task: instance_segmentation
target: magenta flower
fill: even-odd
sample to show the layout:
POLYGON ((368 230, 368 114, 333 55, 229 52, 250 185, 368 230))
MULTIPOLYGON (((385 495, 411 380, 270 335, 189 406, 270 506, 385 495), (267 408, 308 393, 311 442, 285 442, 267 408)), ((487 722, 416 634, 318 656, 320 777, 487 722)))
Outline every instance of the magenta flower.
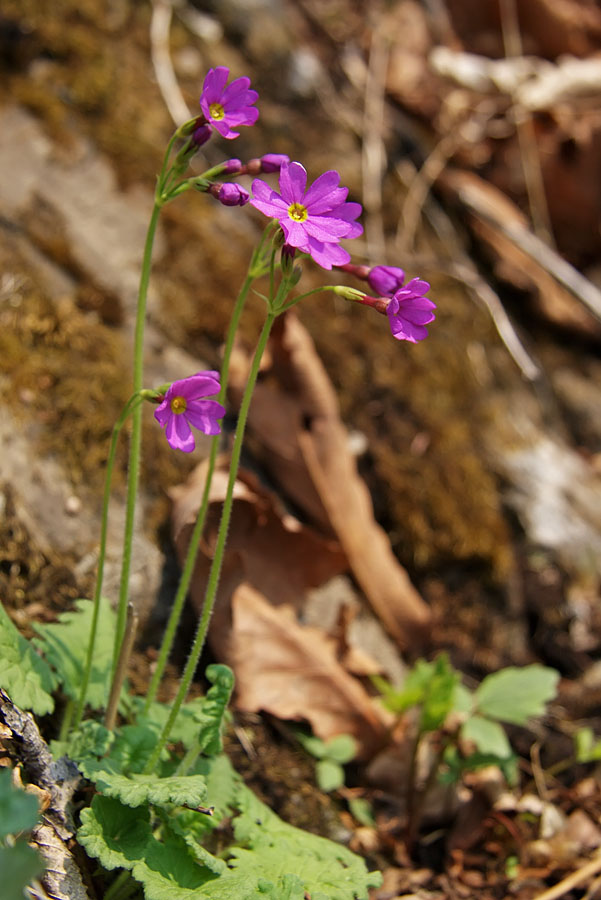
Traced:
POLYGON ((258 179, 253 180, 251 204, 268 216, 277 219, 284 233, 285 243, 308 254, 321 266, 326 269, 349 262, 350 256, 339 244, 341 239, 355 237, 362 233, 362 226, 354 221, 361 213, 361 204, 346 201, 349 189, 339 186, 340 174, 333 169, 318 177, 306 191, 307 172, 299 162, 281 164, 279 183, 280 190, 279 194, 266 183, 258 179))
POLYGON ((220 434, 220 426, 217 420, 223 417, 226 411, 222 404, 213 399, 204 399, 220 392, 219 372, 213 371, 204 371, 184 379, 173 382, 167 391, 161 403, 154 413, 155 418, 165 430, 168 443, 174 449, 190 452, 195 449, 195 440, 190 425, 208 435, 220 434))
POLYGON ((249 201, 250 197, 248 191, 236 183, 212 183, 208 189, 208 192, 226 206, 245 206, 249 201))
POLYGON ((392 333, 397 340, 405 340, 415 343, 427 337, 426 325, 435 319, 435 315, 432 311, 437 306, 424 295, 430 288, 430 284, 417 278, 413 278, 404 286, 395 291, 386 309, 392 333))
POLYGON ((229 71, 227 67, 220 66, 209 70, 204 80, 203 89, 200 100, 200 106, 207 122, 225 138, 233 139, 239 136, 239 132, 232 129, 244 125, 249 126, 255 124, 260 113, 253 105, 258 98, 258 93, 250 88, 250 81, 246 76, 235 79, 230 85, 226 87, 229 71))
POLYGON ((398 267, 384 266, 375 266, 368 271, 367 276, 367 280, 372 290, 380 296, 385 296, 392 297, 395 292, 402 287, 405 275, 404 271, 398 267))

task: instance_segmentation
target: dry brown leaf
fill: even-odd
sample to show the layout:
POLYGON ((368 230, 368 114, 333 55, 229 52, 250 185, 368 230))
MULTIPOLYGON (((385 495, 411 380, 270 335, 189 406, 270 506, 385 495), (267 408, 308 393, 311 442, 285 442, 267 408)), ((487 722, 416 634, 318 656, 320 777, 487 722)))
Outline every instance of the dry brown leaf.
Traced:
POLYGON ((341 733, 354 735, 359 745, 361 758, 369 757, 387 741, 389 717, 369 696, 361 684, 346 672, 335 656, 334 645, 319 628, 299 626, 291 607, 272 607, 261 594, 248 585, 239 585, 232 599, 233 626, 225 659, 236 674, 238 708, 248 711, 266 711, 281 718, 309 722, 315 734, 325 740, 341 733))
MULTIPOLYGON (((430 612, 393 554, 386 534, 374 519, 372 502, 367 487, 358 474, 355 459, 349 449, 348 434, 340 418, 336 394, 308 333, 295 315, 290 313, 280 319, 271 339, 272 368, 257 386, 251 407, 248 426, 255 451, 288 497, 295 501, 316 524, 334 532, 348 558, 350 568, 376 614, 399 645, 405 646, 422 638, 430 621, 430 612)), ((239 348, 232 357, 230 383, 234 400, 239 400, 246 381, 248 358, 239 348)))
MULTIPOLYGON (((320 585, 348 567, 346 558, 337 541, 320 536, 280 508, 274 495, 261 486, 257 478, 248 471, 241 470, 236 481, 232 517, 228 534, 224 572, 221 581, 220 598, 228 600, 237 584, 243 581, 250 583, 273 603, 289 603, 297 607, 301 604, 307 590, 320 585)), ((192 600, 197 610, 202 607, 207 574, 228 480, 229 457, 222 457, 217 464, 211 486, 209 514, 205 531, 206 542, 202 545, 191 589, 192 600)), ((201 463, 187 481, 170 492, 173 503, 173 532, 180 559, 184 558, 202 496, 206 474, 206 463, 201 463)))

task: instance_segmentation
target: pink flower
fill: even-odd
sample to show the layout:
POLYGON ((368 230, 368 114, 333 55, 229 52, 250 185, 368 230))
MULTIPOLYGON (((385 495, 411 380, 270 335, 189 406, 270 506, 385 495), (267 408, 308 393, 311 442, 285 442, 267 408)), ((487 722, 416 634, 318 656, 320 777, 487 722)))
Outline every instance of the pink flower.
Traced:
POLYGON ((404 271, 401 268, 388 266, 375 266, 370 269, 367 274, 367 280, 372 290, 380 296, 385 296, 392 297, 396 290, 402 287, 405 275, 404 271))
POLYGON ((200 102, 201 109, 207 122, 225 138, 232 139, 238 137, 240 133, 232 129, 244 125, 249 126, 255 124, 260 113, 253 105, 258 98, 258 93, 250 88, 250 80, 246 77, 237 78, 226 88, 226 84, 230 70, 226 67, 217 67, 208 71, 204 81, 200 102))
POLYGON ((355 237, 362 233, 362 226, 354 221, 361 213, 361 204, 346 201, 349 189, 339 186, 340 176, 334 169, 319 176, 306 190, 307 172, 299 162, 281 164, 279 183, 280 190, 279 194, 263 181, 255 178, 252 185, 253 195, 252 204, 267 216, 277 219, 284 233, 285 243, 308 254, 325 270, 349 262, 350 256, 339 244, 341 239, 355 237))
POLYGON ((395 291, 387 306, 386 311, 393 336, 399 340, 405 340, 415 343, 427 337, 427 329, 424 327, 435 319, 435 315, 432 311, 437 306, 424 295, 430 288, 430 284, 415 277, 404 286, 395 291))
POLYGON ((174 449, 190 452, 195 449, 195 440, 190 425, 208 435, 220 434, 220 426, 217 420, 223 417, 226 411, 222 404, 206 397, 218 394, 220 390, 219 373, 215 371, 204 371, 184 379, 173 382, 167 391, 161 403, 154 413, 155 418, 165 431, 168 443, 174 449))
POLYGON ((245 206, 249 201, 250 197, 248 191, 236 183, 212 183, 208 189, 208 193, 217 198, 219 202, 226 206, 245 206))

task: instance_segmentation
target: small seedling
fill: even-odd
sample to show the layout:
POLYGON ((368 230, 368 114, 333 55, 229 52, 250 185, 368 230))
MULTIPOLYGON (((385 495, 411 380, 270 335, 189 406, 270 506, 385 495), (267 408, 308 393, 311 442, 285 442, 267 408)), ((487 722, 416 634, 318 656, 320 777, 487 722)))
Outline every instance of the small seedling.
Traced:
POLYGON ((343 765, 351 761, 357 755, 357 742, 351 735, 345 734, 338 735, 325 741, 316 736, 308 735, 298 732, 297 736, 304 749, 317 760, 315 769, 317 782, 321 790, 328 793, 339 789, 344 786, 345 775, 343 765))

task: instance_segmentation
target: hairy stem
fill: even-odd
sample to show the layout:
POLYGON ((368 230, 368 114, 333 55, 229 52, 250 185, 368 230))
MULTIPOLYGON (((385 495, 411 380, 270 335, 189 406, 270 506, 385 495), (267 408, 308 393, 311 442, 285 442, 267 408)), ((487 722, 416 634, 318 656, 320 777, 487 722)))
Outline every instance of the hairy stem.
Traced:
POLYGON ((261 361, 275 317, 275 313, 269 312, 258 341, 241 404, 231 456, 230 471, 213 560, 208 581, 203 608, 194 642, 175 698, 169 716, 152 755, 145 769, 146 775, 153 771, 168 740, 171 730, 187 694, 205 642, 217 592, 233 503, 234 487, 238 470, 248 412, 261 361))

